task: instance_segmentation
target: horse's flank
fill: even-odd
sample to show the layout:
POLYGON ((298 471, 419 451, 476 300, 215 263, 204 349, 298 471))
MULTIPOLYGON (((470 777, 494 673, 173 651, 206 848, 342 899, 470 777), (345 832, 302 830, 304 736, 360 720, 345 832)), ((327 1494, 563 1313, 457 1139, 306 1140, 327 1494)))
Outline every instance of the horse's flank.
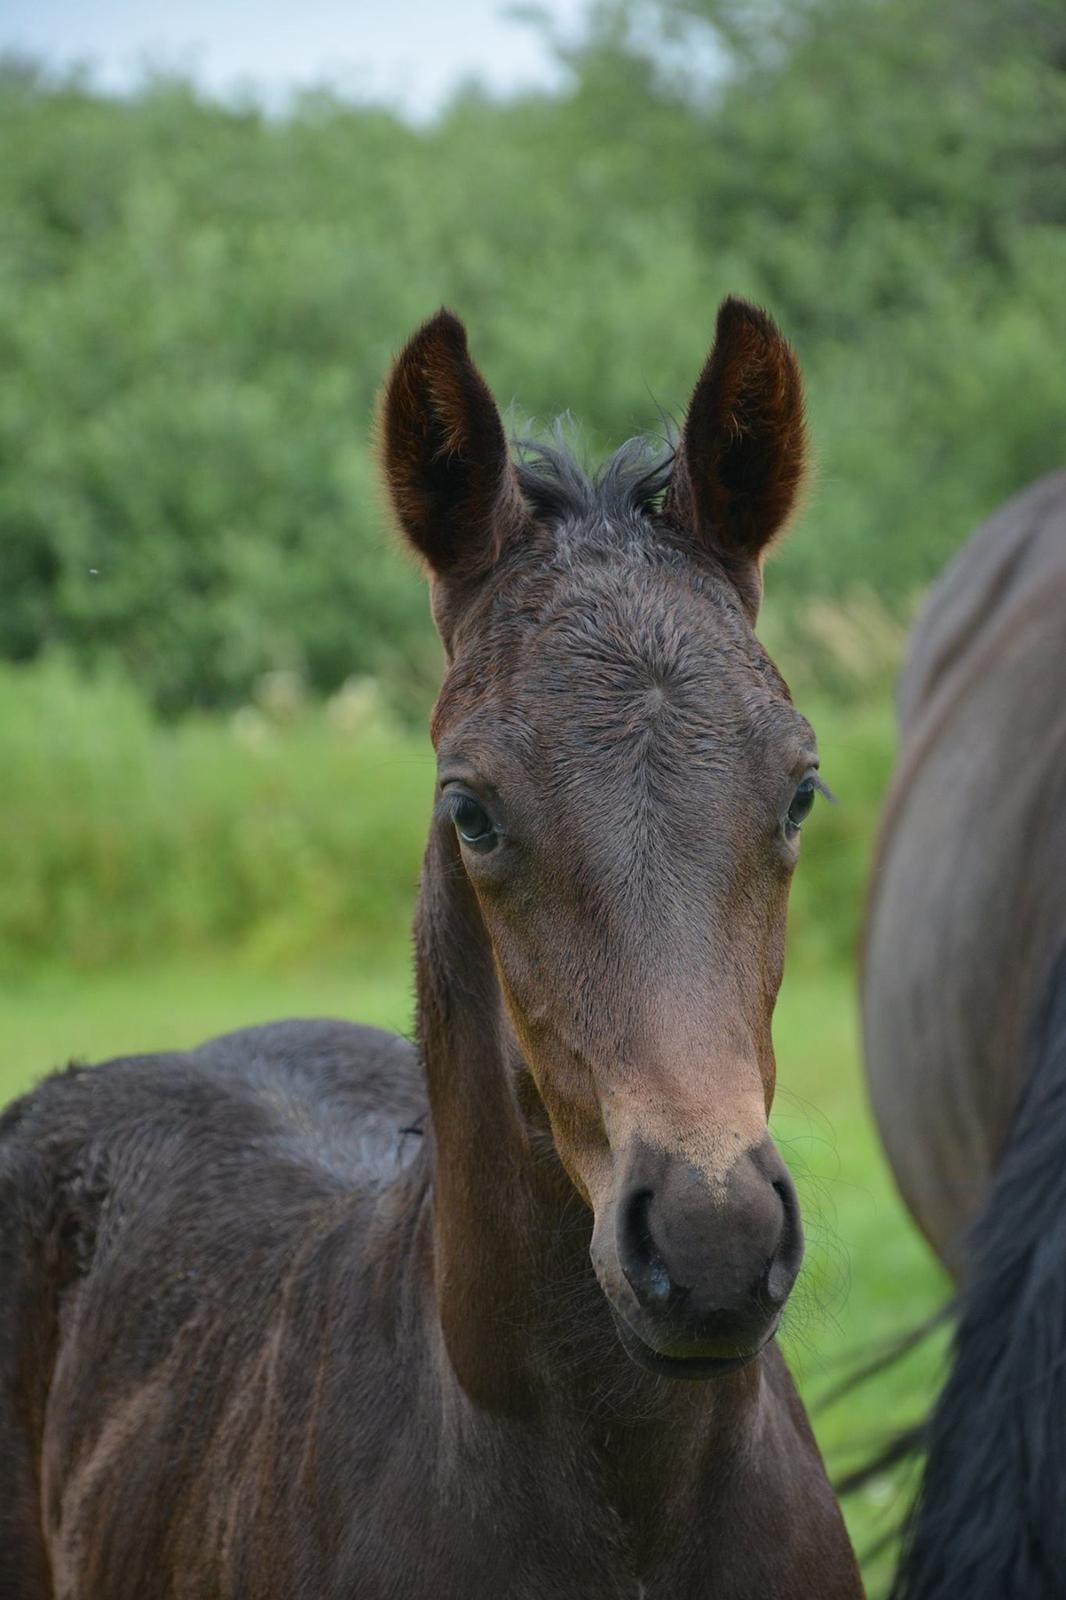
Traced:
POLYGON ((1066 472, 1042 480, 1010 502, 966 545, 934 590, 915 631, 899 686, 901 752, 885 811, 871 888, 865 945, 864 1006, 867 1068, 874 1108, 904 1198, 930 1242, 953 1271, 960 1270, 955 1246, 975 1217, 1033 1059, 1033 1026, 1062 940, 1066 877, 1066 472))
POLYGON ((957 1280, 949 1377, 919 1437, 927 1458, 892 1595, 898 1600, 1050 1600, 1061 1593, 1066 1560, 1064 1390, 1066 1057, 1066 473, 1059 472, 1014 498, 966 544, 934 590, 911 643, 900 686, 901 750, 882 829, 868 920, 863 1000, 867 1071, 878 1124, 901 1192, 934 1249, 957 1280))

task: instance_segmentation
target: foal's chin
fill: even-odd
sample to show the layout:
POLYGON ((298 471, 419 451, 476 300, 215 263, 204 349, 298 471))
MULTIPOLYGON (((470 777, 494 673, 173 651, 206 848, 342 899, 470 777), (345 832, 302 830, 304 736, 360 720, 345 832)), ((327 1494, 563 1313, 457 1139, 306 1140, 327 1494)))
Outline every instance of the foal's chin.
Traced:
POLYGON ((692 1350, 684 1353, 658 1348, 653 1335, 647 1337, 636 1330, 617 1307, 611 1303, 612 1316, 621 1346, 635 1365, 658 1377, 674 1380, 705 1381, 737 1371, 751 1364, 767 1346, 776 1334, 781 1317, 774 1316, 763 1336, 752 1343, 740 1343, 732 1350, 719 1346, 713 1351, 692 1350))

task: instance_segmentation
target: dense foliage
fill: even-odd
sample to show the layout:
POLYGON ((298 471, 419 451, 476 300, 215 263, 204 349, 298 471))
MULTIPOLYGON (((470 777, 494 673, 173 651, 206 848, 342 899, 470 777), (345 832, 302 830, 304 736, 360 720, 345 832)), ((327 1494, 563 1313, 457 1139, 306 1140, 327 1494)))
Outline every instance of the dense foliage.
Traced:
POLYGON ((1066 345, 1066 23, 1051 0, 734 0, 600 6, 559 93, 498 104, 468 93, 431 126, 415 130, 385 111, 311 98, 284 120, 200 102, 187 86, 159 83, 123 103, 10 66, 0 91, 0 656, 24 660, 55 644, 82 663, 116 657, 164 710, 242 701, 265 670, 287 667, 327 692, 355 671, 376 673, 396 695, 422 691, 437 669, 418 581, 394 551, 378 502, 368 442, 376 386, 397 343, 442 300, 462 311, 496 393, 541 421, 570 406, 593 452, 683 406, 722 294, 734 289, 767 303, 796 342, 808 374, 820 474, 809 512, 780 557, 772 591, 795 622, 813 600, 869 588, 895 607, 932 574, 979 514, 1066 453, 1066 403, 1059 353, 1066 345), (709 60, 694 36, 711 28, 716 52, 707 82, 682 63, 709 60))

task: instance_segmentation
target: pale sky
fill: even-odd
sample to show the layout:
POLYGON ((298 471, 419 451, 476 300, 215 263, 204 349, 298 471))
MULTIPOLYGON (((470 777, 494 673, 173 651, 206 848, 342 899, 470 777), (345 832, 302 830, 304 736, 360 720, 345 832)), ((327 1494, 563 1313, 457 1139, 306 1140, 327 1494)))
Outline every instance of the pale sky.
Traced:
MULTIPOLYGON (((558 69, 537 30, 509 15, 506 0, 301 0, 273 6, 254 0, 0 0, 0 50, 28 54, 55 66, 88 64, 98 85, 121 91, 136 83, 148 67, 186 71, 210 93, 227 94, 250 82, 274 106, 295 88, 326 83, 362 98, 388 99, 416 118, 430 115, 458 82, 475 75, 496 93, 558 81, 558 69)), ((540 6, 566 34, 577 30, 588 0, 544 0, 540 6)))

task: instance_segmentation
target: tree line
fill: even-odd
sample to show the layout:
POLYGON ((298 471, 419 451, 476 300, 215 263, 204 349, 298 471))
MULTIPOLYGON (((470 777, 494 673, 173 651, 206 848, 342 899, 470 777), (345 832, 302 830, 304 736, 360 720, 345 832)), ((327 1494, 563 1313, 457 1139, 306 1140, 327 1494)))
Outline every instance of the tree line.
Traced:
POLYGON ((395 549, 378 495, 370 443, 376 387, 402 338, 443 301, 464 315, 478 359, 523 433, 571 411, 578 447, 592 456, 682 410, 722 294, 739 291, 767 305, 795 343, 807 376, 818 472, 806 515, 778 557, 770 591, 784 616, 863 588, 900 613, 981 515, 1014 489, 1066 459, 1066 295, 1066 12, 1045 0, 727 0, 608 1, 594 7, 581 40, 559 45, 567 70, 560 88, 502 102, 468 88, 429 126, 412 127, 385 108, 307 95, 283 117, 202 100, 188 83, 155 80, 124 100, 11 60, 0 84, 0 655, 16 662, 59 650, 85 666, 116 661, 162 712, 239 703, 267 670, 286 667, 325 693, 354 673, 373 673, 398 701, 421 697, 437 666, 419 581, 395 549))

